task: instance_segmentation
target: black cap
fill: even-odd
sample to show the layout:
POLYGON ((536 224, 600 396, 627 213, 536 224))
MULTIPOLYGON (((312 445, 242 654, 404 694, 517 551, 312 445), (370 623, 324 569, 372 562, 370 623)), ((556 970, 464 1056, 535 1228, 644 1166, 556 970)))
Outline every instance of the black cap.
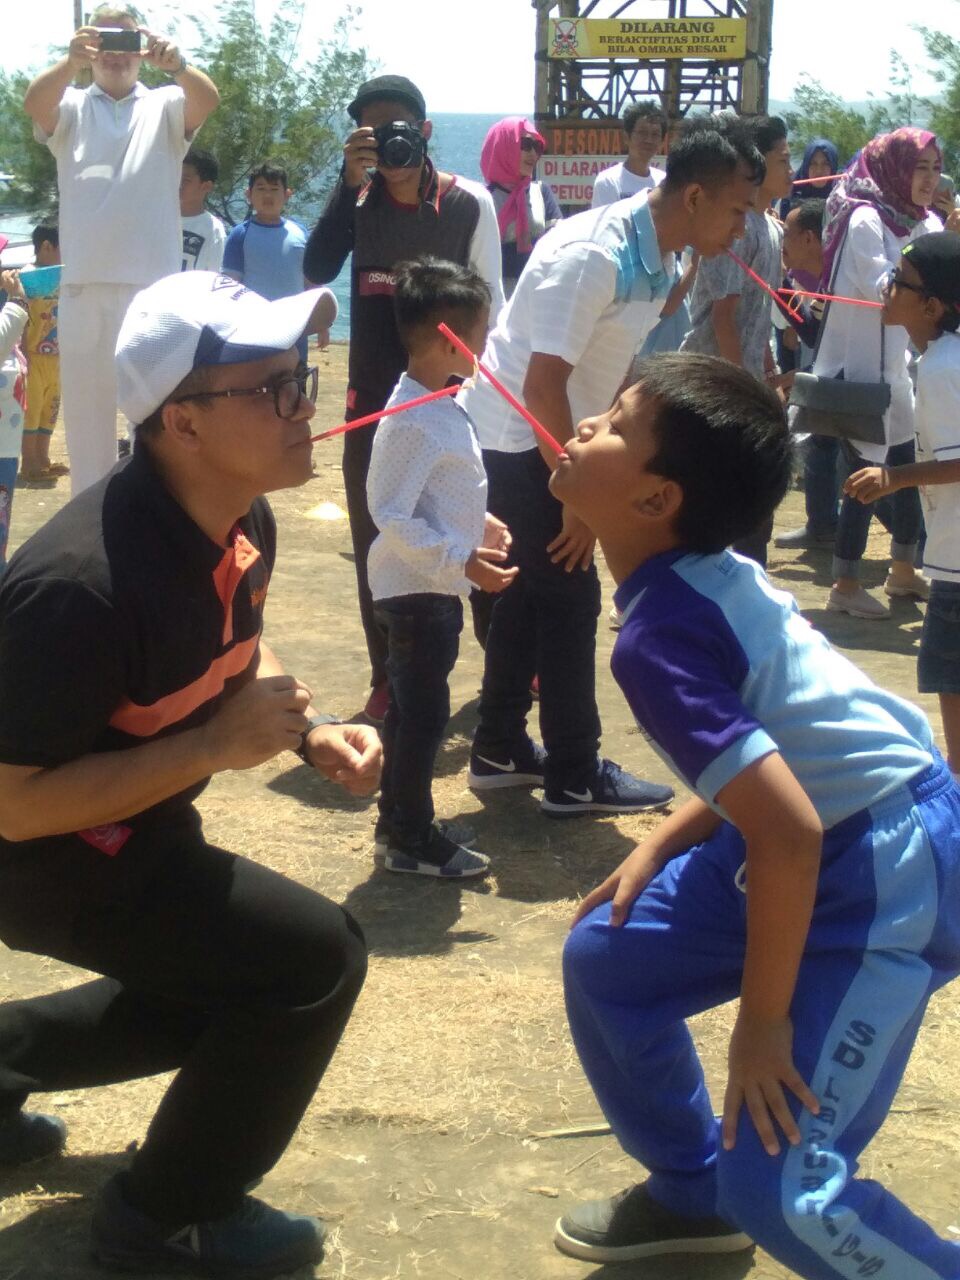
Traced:
POLYGON ((418 122, 426 119, 426 108, 423 96, 418 88, 408 78, 397 75, 384 75, 373 78, 362 85, 347 109, 349 115, 358 125, 363 107, 373 101, 393 100, 401 102, 414 113, 418 122))
POLYGON ((922 235, 904 247, 903 256, 917 272, 928 295, 936 298, 951 308, 960 308, 960 234, 942 231, 922 235))

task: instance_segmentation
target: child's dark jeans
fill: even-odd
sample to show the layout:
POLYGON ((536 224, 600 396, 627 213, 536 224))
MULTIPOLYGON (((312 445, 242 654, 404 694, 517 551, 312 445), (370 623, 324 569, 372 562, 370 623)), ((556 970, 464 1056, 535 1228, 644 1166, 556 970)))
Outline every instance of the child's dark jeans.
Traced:
POLYGON ((416 846, 427 839, 434 816, 431 790, 435 759, 450 716, 448 676, 455 665, 463 622, 463 604, 457 596, 428 593, 388 598, 376 602, 376 619, 386 633, 388 645, 387 670, 389 701, 382 732, 384 758, 379 806, 381 821, 387 824, 399 843, 416 846))

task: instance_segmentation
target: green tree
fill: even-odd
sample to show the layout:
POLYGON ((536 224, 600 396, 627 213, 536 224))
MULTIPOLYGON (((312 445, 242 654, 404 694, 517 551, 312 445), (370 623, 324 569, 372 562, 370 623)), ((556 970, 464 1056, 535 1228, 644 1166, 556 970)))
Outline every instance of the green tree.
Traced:
POLYGON ((930 104, 929 126, 937 135, 943 149, 945 170, 956 177, 960 168, 960 41, 948 34, 919 26, 915 28, 922 37, 926 53, 932 64, 931 75, 942 87, 942 94, 930 104))
POLYGON ((841 166, 845 166, 856 152, 872 137, 890 126, 888 109, 880 104, 871 104, 866 111, 850 105, 828 90, 816 79, 804 74, 795 88, 792 107, 783 114, 798 150, 804 148, 813 138, 822 137, 833 141, 839 150, 841 166))
POLYGON ((333 167, 339 160, 345 125, 345 109, 359 84, 372 73, 366 51, 352 47, 356 12, 349 8, 335 21, 330 39, 301 50, 300 40, 306 0, 283 0, 266 32, 256 19, 255 0, 223 0, 218 7, 218 23, 201 46, 196 61, 208 73, 220 91, 222 104, 201 130, 198 144, 217 156, 221 174, 210 204, 231 225, 246 215, 246 180, 250 169, 270 157, 282 160, 294 193, 293 212, 313 209, 330 185, 333 167))
POLYGON ((13 186, 4 193, 4 200, 15 207, 38 213, 54 212, 57 204, 56 164, 48 148, 34 140, 32 122, 23 110, 23 96, 32 76, 19 72, 10 75, 0 72, 0 170, 14 176, 13 186))

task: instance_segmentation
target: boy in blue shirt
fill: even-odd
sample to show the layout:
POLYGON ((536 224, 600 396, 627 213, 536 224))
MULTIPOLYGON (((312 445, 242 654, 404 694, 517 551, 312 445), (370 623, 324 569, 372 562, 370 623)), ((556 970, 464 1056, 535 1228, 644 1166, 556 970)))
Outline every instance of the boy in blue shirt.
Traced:
POLYGON ((599 1101, 624 1149, 651 1171, 648 1180, 612 1198, 572 1208, 557 1224, 556 1243, 564 1252, 593 1261, 621 1261, 679 1252, 732 1252, 758 1245, 807 1280, 882 1274, 898 1280, 960 1276, 960 1246, 943 1240, 880 1185, 855 1177, 858 1158, 890 1108, 930 995, 960 970, 960 797, 920 711, 874 685, 803 620, 790 596, 774 589, 756 565, 724 549, 771 514, 791 481, 791 450, 784 414, 774 394, 751 375, 713 356, 659 355, 605 415, 582 422, 552 478, 551 489, 596 533, 618 587, 616 603, 625 616, 611 665, 642 730, 695 794, 583 901, 563 956, 568 1013, 577 1051, 599 1101), (721 1125, 715 1117, 685 1018, 739 997, 721 1125))
MULTIPOLYGON (((222 270, 270 301, 299 293, 304 290, 303 260, 307 237, 304 228, 294 221, 283 216, 283 209, 292 195, 286 170, 276 162, 267 161, 249 174, 247 197, 251 210, 250 216, 230 232, 224 247, 222 270)), ((297 344, 302 361, 307 359, 307 340, 305 334, 297 344)))

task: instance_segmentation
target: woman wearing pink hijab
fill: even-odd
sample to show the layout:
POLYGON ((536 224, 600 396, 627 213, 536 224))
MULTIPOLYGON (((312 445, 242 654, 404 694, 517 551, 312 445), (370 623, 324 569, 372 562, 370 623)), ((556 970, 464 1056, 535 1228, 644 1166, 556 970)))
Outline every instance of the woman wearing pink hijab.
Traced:
POLYGON ((508 117, 492 126, 486 135, 481 152, 481 172, 496 206, 501 237, 504 295, 510 296, 537 240, 563 216, 551 189, 534 178, 537 161, 546 148, 545 140, 529 121, 521 117, 508 117))

